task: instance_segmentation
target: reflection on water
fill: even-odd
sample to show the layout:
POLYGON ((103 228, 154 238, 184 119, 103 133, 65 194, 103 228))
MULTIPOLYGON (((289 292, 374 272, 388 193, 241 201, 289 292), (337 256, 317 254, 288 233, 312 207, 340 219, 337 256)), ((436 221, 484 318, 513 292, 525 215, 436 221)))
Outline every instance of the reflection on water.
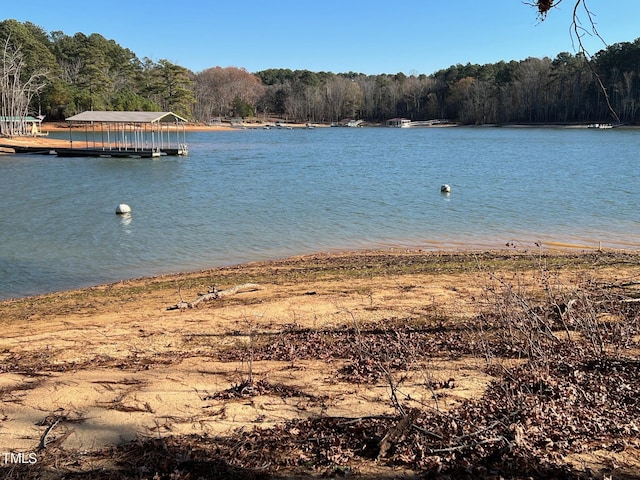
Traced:
POLYGON ((323 250, 393 246, 430 249, 503 247, 510 242, 530 248, 538 242, 548 245, 574 245, 578 248, 640 248, 639 197, 640 173, 635 165, 640 137, 634 130, 469 128, 431 129, 318 129, 310 130, 253 130, 188 134, 190 156, 143 159, 52 158, 35 156, 5 156, 0 163, 4 206, 0 214, 0 298, 82 286, 146 275, 197 269, 323 250), (112 208, 123 199, 135 206, 135 214, 119 215, 116 225, 112 208), (441 184, 451 184, 451 192, 441 193, 441 184))
MULTIPOLYGON (((123 227, 127 227, 127 226, 131 225, 132 219, 132 214, 128 212, 127 213, 119 214, 118 217, 120 218, 120 222, 123 227)), ((131 233, 131 230, 125 229, 125 233, 131 233)))

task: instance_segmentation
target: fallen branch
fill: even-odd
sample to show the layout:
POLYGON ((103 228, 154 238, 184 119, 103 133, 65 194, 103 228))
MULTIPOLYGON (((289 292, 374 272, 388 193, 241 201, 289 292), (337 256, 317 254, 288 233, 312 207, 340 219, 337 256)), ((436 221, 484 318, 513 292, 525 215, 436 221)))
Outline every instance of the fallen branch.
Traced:
POLYGON ((46 429, 41 437, 37 450, 39 452, 43 450, 47 447, 47 439, 49 435, 52 431, 61 421, 66 418, 62 416, 57 416, 52 418, 50 424, 46 429))
POLYGON ((386 434, 379 443, 379 451, 377 457, 379 459, 385 457, 393 446, 399 442, 405 434, 411 427, 414 421, 416 420, 420 413, 420 409, 411 409, 397 424, 388 430, 386 434))
POLYGON ((259 290, 260 286, 258 284, 246 283, 224 290, 219 290, 214 286, 212 287, 210 292, 201 295, 196 299, 190 302, 186 302, 181 299, 177 304, 167 307, 167 310, 175 310, 177 309, 182 310, 188 308, 196 308, 201 302, 205 302, 232 295, 259 290))
POLYGON ((462 450, 474 448, 483 445, 491 443, 504 442, 511 447, 511 443, 503 436, 498 436, 500 437, 488 438, 488 439, 469 444, 465 444, 457 445, 451 447, 435 449, 430 449, 428 454, 449 453, 454 452, 462 450))

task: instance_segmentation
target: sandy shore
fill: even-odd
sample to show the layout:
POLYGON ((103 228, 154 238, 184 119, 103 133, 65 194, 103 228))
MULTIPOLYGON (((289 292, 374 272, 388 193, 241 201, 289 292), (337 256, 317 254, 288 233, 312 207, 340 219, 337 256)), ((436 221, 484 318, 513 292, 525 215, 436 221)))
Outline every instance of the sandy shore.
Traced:
MULTIPOLYGON (((408 326, 426 328, 440 339, 442 351, 435 351, 424 364, 415 357, 416 365, 398 374, 402 381, 402 401, 405 407, 452 412, 470 399, 480 399, 495 378, 482 355, 458 352, 452 339, 467 337, 464 331, 474 323, 500 285, 545 294, 540 279, 543 263, 552 280, 572 290, 596 283, 636 282, 640 277, 640 256, 628 254, 600 252, 538 255, 518 251, 441 253, 391 250, 312 255, 183 274, 133 280, 79 290, 0 302, 0 336, 2 416, 0 423, 0 452, 22 452, 36 457, 36 464, 23 466, 23 473, 35 472, 36 465, 59 471, 85 471, 99 465, 115 470, 124 451, 112 448, 160 439, 194 439, 231 438, 240 432, 279 431, 286 422, 319 419, 393 418, 397 415, 387 378, 354 368, 348 354, 337 352, 347 332, 359 332, 346 343, 353 352, 363 337, 390 327, 398 336, 408 326), (190 309, 186 304, 213 290, 240 289, 190 309)), ((413 475, 412 465, 355 457, 334 462, 362 475, 413 475)), ((626 438, 626 448, 614 455, 621 471, 638 472, 640 444, 626 438)), ((596 446, 573 459, 599 470, 612 451, 596 446)), ((304 475, 327 471, 313 467, 304 475)), ((637 359, 638 349, 626 352, 637 359)))

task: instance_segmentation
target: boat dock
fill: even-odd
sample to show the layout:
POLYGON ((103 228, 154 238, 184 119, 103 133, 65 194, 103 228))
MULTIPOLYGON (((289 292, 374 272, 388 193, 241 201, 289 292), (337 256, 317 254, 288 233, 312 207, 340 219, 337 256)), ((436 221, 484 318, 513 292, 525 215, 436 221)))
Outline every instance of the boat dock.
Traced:
POLYGON ((62 157, 148 158, 169 155, 188 155, 188 148, 186 142, 185 119, 171 112, 134 112, 112 111, 86 111, 77 115, 67 118, 70 133, 68 146, 20 146, 7 144, 0 147, 19 154, 56 155, 62 157), (84 139, 78 140, 78 129, 84 134, 84 139))

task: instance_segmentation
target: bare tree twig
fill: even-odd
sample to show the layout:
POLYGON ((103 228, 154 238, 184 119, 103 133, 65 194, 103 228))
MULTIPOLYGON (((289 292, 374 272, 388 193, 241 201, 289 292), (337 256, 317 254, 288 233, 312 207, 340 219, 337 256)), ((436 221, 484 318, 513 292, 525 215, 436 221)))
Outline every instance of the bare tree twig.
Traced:
POLYGON ((482 445, 490 443, 504 442, 510 445, 510 442, 503 436, 491 438, 470 444, 466 444, 456 445, 451 447, 436 449, 432 449, 428 451, 432 454, 439 453, 446 453, 458 451, 476 447, 482 445))
MULTIPOLYGON (((607 43, 599 33, 596 26, 594 15, 587 5, 587 0, 576 0, 573 9, 571 27, 570 26, 572 41, 577 41, 578 46, 577 50, 582 53, 588 66, 595 78, 597 84, 603 95, 609 111, 616 123, 621 123, 619 116, 612 105, 606 88, 600 76, 594 68, 592 60, 593 56, 588 52, 582 40, 585 34, 592 35, 602 41, 603 45, 607 46, 607 43), (589 29, 584 28, 580 19, 580 12, 581 7, 588 20, 590 27, 589 29)), ((523 1, 524 4, 537 8, 539 17, 541 21, 545 20, 550 10, 560 4, 563 0, 535 0, 534 3, 523 1)))

